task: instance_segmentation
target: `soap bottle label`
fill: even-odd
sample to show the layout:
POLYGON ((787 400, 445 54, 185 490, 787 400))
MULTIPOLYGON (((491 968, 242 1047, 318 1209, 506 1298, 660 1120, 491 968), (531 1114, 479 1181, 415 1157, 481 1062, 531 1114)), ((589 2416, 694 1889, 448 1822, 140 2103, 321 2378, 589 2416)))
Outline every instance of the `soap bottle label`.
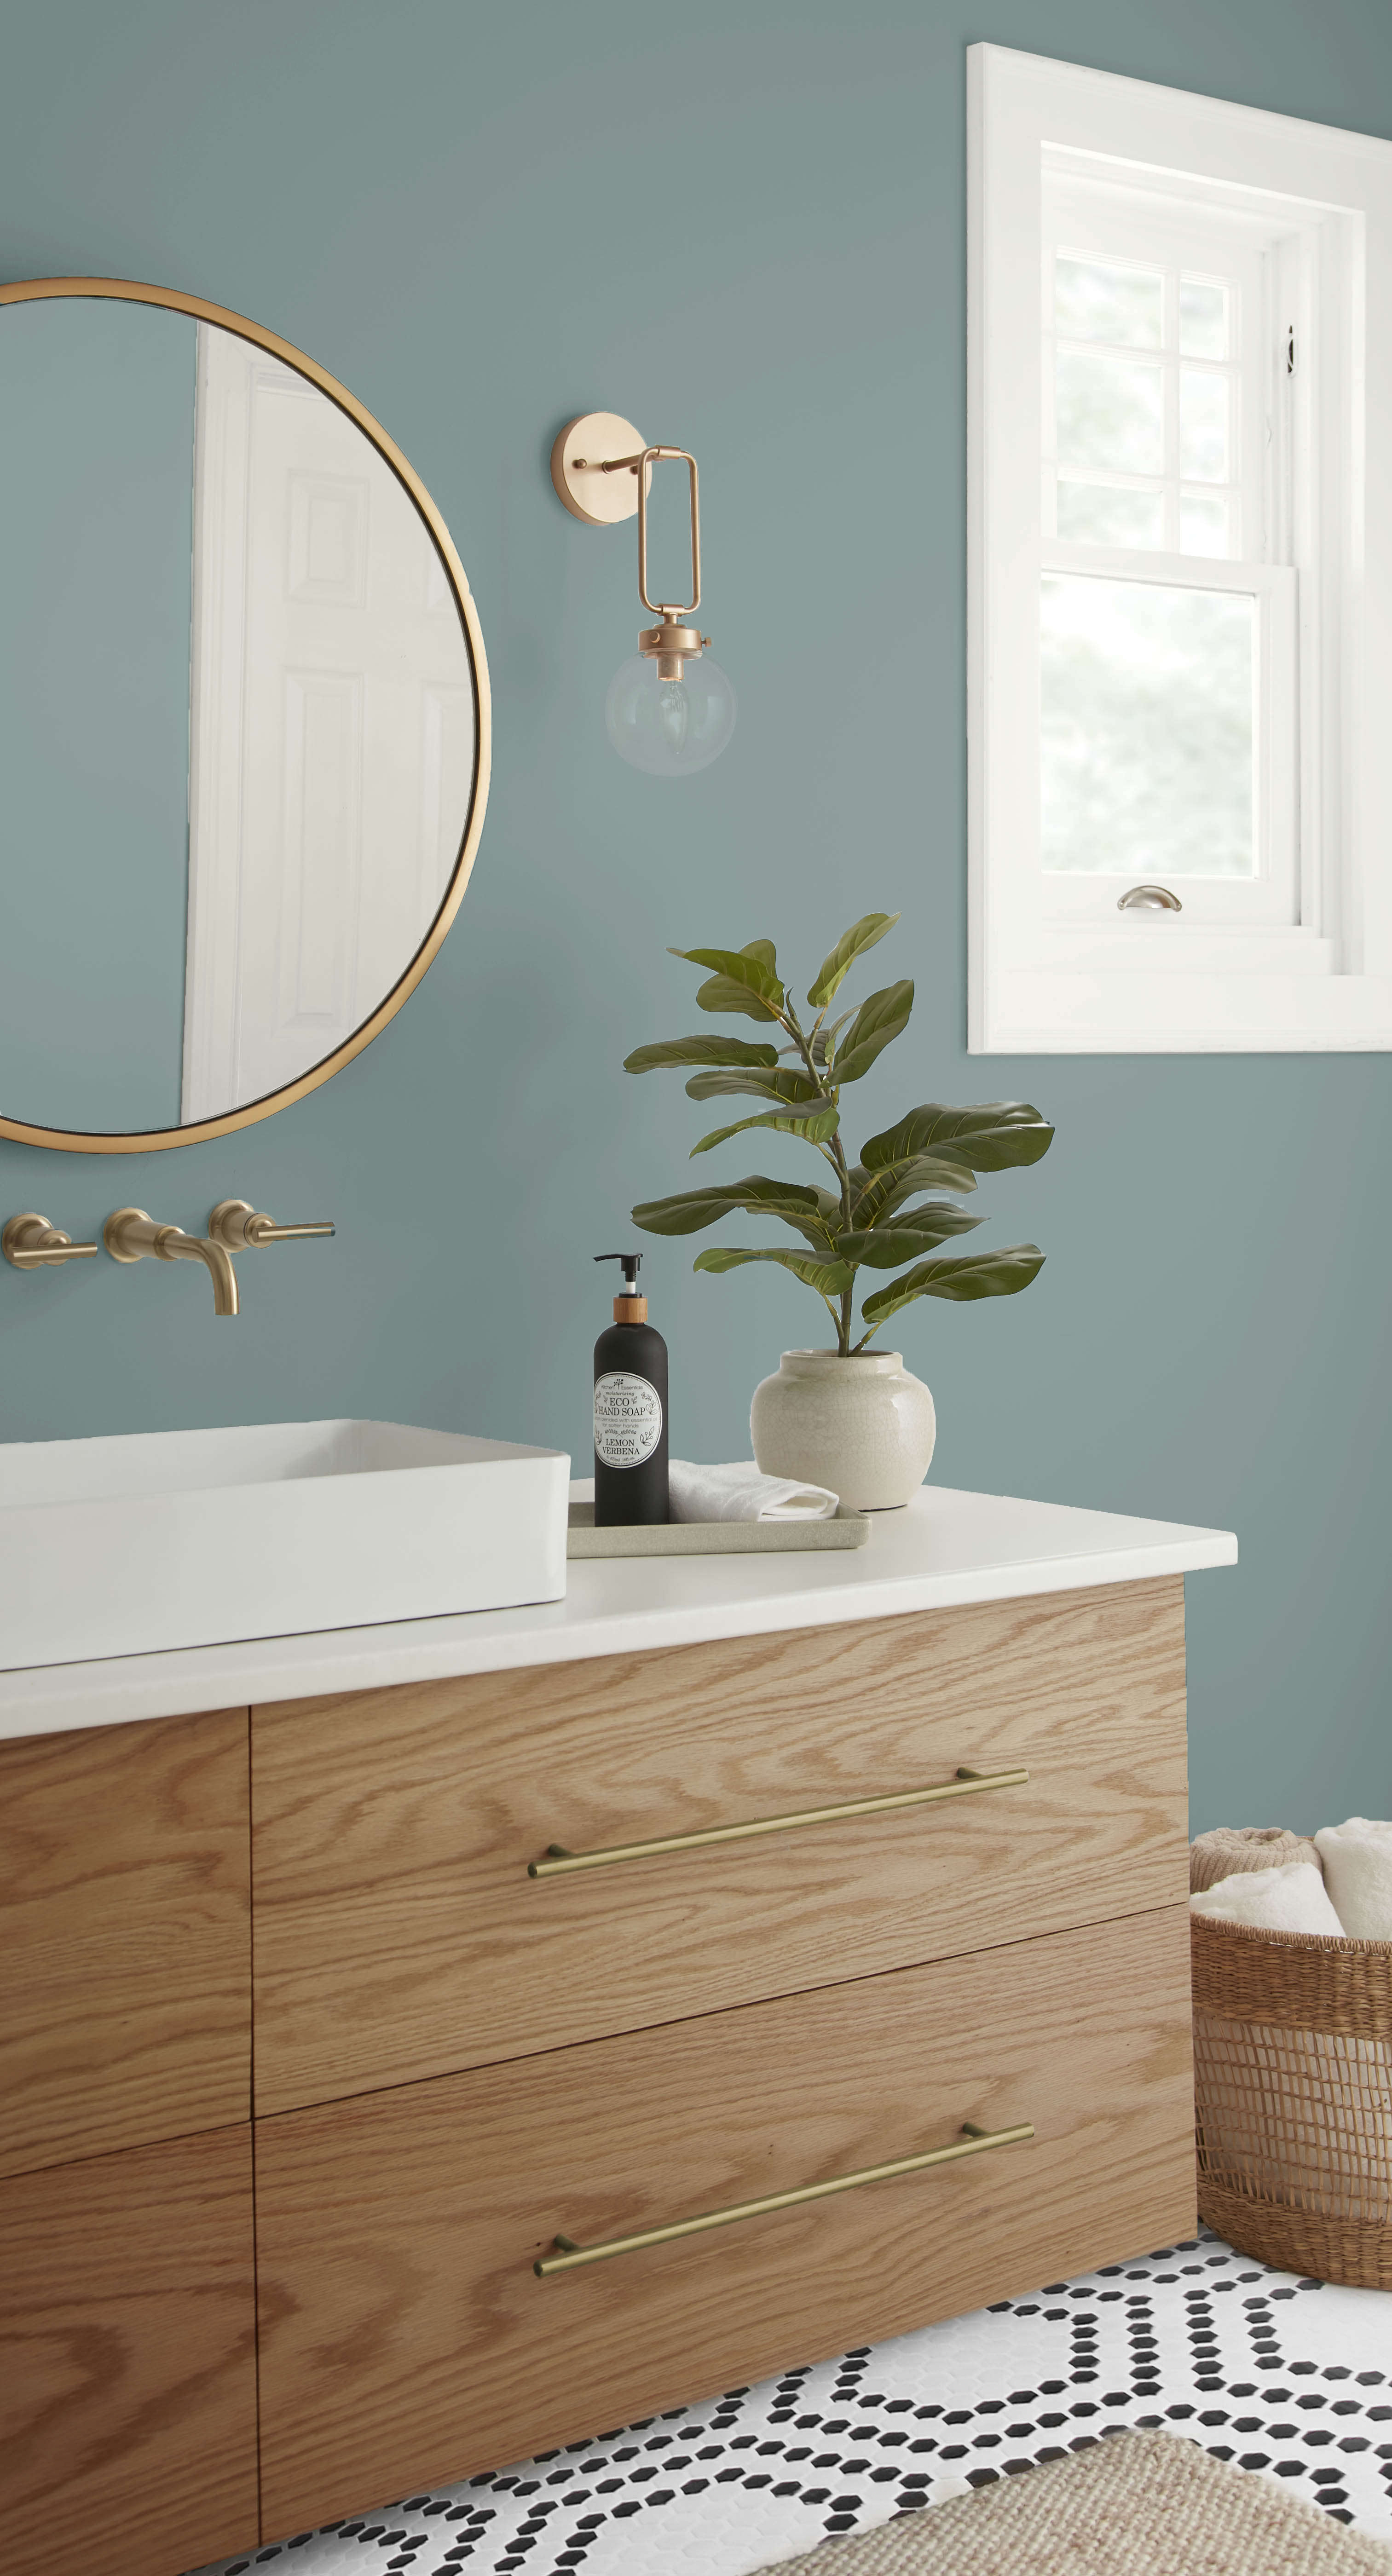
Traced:
POLYGON ((660 1442, 663 1425, 663 1406, 656 1388, 645 1377, 626 1371, 610 1371, 600 1376, 594 1383, 594 1447, 597 1458, 609 1469, 624 1469, 641 1465, 653 1455, 660 1442))

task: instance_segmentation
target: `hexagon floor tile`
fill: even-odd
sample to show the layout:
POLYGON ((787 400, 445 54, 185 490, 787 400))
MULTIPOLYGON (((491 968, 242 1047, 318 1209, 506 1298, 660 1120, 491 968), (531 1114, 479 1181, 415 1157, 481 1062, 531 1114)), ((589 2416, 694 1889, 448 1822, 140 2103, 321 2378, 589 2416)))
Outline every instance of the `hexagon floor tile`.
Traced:
POLYGON ((1217 2458, 1277 2479, 1345 2523, 1392 2540, 1392 2294, 1322 2284, 1269 2270, 1204 2232, 1194 2241, 813 2366, 512 2466, 224 2560, 203 2576, 247 2576, 264 2566, 288 2576, 562 2576, 743 2576, 806 2551, 825 2536, 862 2530, 1127 2426, 1156 2426, 1196 2438, 1217 2458))

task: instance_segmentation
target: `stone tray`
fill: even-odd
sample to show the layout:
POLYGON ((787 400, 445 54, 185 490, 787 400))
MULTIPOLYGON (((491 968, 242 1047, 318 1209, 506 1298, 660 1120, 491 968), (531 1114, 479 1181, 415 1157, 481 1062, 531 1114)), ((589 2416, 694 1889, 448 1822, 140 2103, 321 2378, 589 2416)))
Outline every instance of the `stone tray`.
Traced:
POLYGON ((571 1499, 566 1553, 570 1559, 854 1549, 865 1545, 870 1532, 870 1515, 838 1512, 835 1518, 823 1521, 670 1523, 664 1525, 596 1529, 593 1501, 571 1499))

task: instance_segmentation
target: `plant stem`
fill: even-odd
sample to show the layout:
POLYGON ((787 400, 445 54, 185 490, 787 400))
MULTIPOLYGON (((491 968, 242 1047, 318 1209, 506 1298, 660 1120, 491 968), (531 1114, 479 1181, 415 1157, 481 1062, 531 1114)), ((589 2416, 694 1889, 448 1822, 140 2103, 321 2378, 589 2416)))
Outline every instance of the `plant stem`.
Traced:
MULTIPOLYGON (((816 1087, 820 1098, 839 1108, 839 1086, 827 1083, 816 1065, 810 1039, 804 1035, 791 1001, 786 1001, 783 1022, 801 1052, 808 1076, 816 1087)), ((852 1216, 849 1172, 839 1130, 824 1150, 837 1173, 841 1190, 843 1231, 850 1232, 852 1216)), ((841 1293, 839 1313, 826 1301, 837 1327, 839 1356, 851 1355, 852 1312, 854 1289, 852 1284, 841 1293)))

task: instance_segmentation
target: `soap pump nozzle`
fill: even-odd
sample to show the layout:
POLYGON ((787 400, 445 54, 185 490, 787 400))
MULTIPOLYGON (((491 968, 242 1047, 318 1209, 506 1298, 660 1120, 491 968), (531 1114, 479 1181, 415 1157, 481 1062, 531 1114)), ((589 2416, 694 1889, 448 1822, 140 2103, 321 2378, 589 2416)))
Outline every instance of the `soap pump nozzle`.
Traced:
POLYGON ((614 1320, 627 1323, 644 1322, 647 1316, 647 1300, 638 1287, 638 1272, 643 1255, 636 1253, 616 1253, 592 1257, 596 1263, 613 1260, 621 1265, 624 1286, 614 1301, 614 1320))

